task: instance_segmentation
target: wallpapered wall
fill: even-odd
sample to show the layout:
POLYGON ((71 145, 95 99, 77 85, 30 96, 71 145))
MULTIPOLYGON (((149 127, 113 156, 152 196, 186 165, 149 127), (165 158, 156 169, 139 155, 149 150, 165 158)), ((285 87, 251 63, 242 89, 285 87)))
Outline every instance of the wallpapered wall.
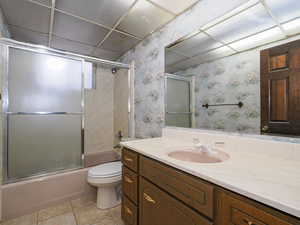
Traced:
POLYGON ((175 19, 158 31, 154 33, 140 43, 133 49, 129 51, 120 59, 122 62, 129 63, 134 59, 136 65, 135 72, 135 116, 136 136, 140 138, 161 136, 162 128, 164 125, 164 48, 171 43, 180 38, 198 29, 203 25, 216 18, 224 14, 230 10, 248 1, 246 0, 230 0, 226 1, 212 0, 200 0, 196 5, 175 19))
POLYGON ((195 116, 196 128, 202 128, 207 129, 228 131, 232 132, 255 133, 260 133, 260 73, 259 50, 254 50, 242 53, 211 62, 202 64, 176 73, 181 75, 190 74, 195 75, 195 116), (204 104, 239 103, 237 102, 242 101, 244 105, 242 108, 235 106, 211 107, 207 109, 201 106, 204 104))

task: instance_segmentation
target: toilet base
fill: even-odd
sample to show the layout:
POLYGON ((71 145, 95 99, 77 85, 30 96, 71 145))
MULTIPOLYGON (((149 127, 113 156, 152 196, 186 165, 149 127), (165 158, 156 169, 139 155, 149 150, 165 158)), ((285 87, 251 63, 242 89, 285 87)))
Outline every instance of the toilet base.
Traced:
POLYGON ((119 192, 117 187, 107 186, 103 186, 105 187, 98 187, 97 194, 97 208, 102 209, 107 209, 115 207, 121 204, 121 195, 119 192))

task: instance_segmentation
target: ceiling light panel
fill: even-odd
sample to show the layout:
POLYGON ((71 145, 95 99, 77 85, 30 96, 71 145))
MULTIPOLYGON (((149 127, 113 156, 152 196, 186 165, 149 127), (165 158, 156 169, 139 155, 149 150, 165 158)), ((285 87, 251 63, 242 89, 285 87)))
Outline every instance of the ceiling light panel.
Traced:
POLYGON ((106 29, 79 19, 59 12, 55 12, 54 27, 53 33, 58 36, 67 39, 84 43, 90 45, 96 45, 99 41, 103 39, 108 32, 109 30, 106 29))
POLYGON ((109 37, 105 40, 102 46, 105 49, 114 51, 122 53, 130 49, 136 45, 139 41, 139 40, 132 38, 126 35, 122 34, 118 32, 112 32, 109 37))
POLYGON ((121 55, 117 52, 115 52, 107 50, 100 48, 95 48, 93 54, 93 56, 99 58, 107 60, 115 60, 119 58, 120 56, 121 55))
POLYGON ((279 21, 280 23, 285 22, 298 17, 299 19, 300 15, 300 1, 298 0, 265 0, 265 1, 267 5, 279 21))
POLYGON ((288 35, 292 35, 299 34, 300 32, 300 16, 299 18, 283 24, 282 26, 285 31, 286 31, 288 35))
POLYGON ((222 44, 209 37, 209 36, 204 33, 201 32, 185 40, 184 40, 173 47, 171 49, 175 51, 179 52, 187 56, 191 57, 203 52, 222 46, 222 44))
POLYGON ((88 19, 99 23, 108 26, 112 27, 117 21, 130 7, 134 2, 134 0, 56 0, 56 8, 88 19))
POLYGON ((18 26, 29 29, 35 31, 44 33, 48 33, 49 29, 50 9, 25 0, 0 0, 0 5, 6 17, 8 24, 18 26))
POLYGON ((260 46, 275 41, 285 38, 284 34, 281 31, 278 27, 274 27, 276 28, 273 28, 263 32, 257 34, 233 43, 228 46, 230 46, 234 49, 238 51, 243 51, 260 46))
POLYGON ((167 50, 165 54, 166 54, 166 58, 165 56, 166 62, 164 63, 168 66, 184 60, 188 59, 188 57, 186 57, 175 52, 170 50, 167 50))
POLYGON ((143 38, 158 28, 165 24, 175 16, 167 12, 145 0, 139 0, 130 12, 119 25, 118 28, 119 29, 134 35, 138 37, 143 38))
POLYGON ((85 55, 88 55, 93 51, 94 47, 77 42, 72 41, 55 36, 53 36, 52 39, 51 43, 51 47, 57 49, 65 51, 77 53, 85 55))
POLYGON ((272 18, 267 12, 262 4, 258 4, 237 15, 230 18, 205 31, 214 38, 223 42, 228 43, 232 42, 256 33, 267 29, 272 27, 276 25, 272 18))
POLYGON ((150 0, 155 3, 163 8, 164 8, 174 13, 175 14, 179 14, 181 13, 188 8, 198 1, 198 0, 163 0, 150 0))
POLYGON ((13 39, 18 41, 42 45, 46 46, 48 42, 48 35, 43 33, 34 32, 30 30, 25 29, 20 27, 10 25, 9 28, 9 30, 13 39))

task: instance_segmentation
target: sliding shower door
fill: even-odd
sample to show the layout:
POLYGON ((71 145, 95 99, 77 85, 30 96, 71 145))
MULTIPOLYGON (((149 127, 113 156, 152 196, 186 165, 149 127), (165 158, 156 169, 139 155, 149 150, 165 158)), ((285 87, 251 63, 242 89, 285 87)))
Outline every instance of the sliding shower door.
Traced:
POLYGON ((82 62, 80 59, 75 59, 49 54, 9 47, 8 74, 6 83, 7 87, 6 126, 7 133, 6 138, 7 143, 6 146, 6 177, 8 181, 61 170, 72 169, 81 167, 82 142, 83 94, 82 89, 83 85, 82 62))
POLYGON ((182 77, 174 75, 167 75, 166 82, 166 111, 165 120, 166 126, 184 127, 189 128, 191 127, 192 123, 191 100, 191 81, 187 78, 182 77))

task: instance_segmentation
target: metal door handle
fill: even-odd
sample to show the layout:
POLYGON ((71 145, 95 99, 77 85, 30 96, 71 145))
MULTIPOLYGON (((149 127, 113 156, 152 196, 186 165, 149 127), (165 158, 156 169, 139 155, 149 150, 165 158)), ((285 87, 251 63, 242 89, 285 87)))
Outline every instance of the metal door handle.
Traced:
POLYGON ((152 197, 145 193, 143 193, 144 199, 147 200, 147 201, 152 203, 155 204, 156 202, 152 197))
POLYGON ((125 156, 124 157, 125 161, 132 162, 134 160, 125 156))
POLYGON ((124 177, 125 181, 125 182, 129 183, 133 183, 133 180, 126 176, 124 177))
POLYGON ((124 206, 125 208, 126 213, 132 215, 132 211, 126 206, 124 206))

